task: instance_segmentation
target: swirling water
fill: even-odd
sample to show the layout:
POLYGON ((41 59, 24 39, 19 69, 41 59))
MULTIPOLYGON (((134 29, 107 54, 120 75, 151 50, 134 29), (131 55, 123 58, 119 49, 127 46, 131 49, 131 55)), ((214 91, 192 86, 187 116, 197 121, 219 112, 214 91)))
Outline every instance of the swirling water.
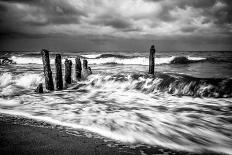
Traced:
POLYGON ((61 91, 47 92, 43 94, 35 94, 33 91, 38 84, 44 81, 41 62, 41 58, 37 55, 27 56, 12 55, 12 59, 18 63, 15 65, 1 66, 0 87, 0 112, 9 114, 22 116, 36 120, 40 120, 73 128, 74 129, 83 129, 97 133, 103 136, 123 142, 138 144, 157 145, 167 147, 173 149, 199 152, 207 150, 222 153, 232 154, 232 99, 231 64, 230 60, 221 62, 213 61, 204 55, 190 55, 188 59, 197 61, 196 63, 184 64, 170 64, 176 55, 181 55, 181 53, 177 53, 170 55, 161 55, 157 58, 156 75, 152 76, 146 74, 147 68, 146 63, 148 62, 147 57, 132 55, 121 56, 113 55, 103 55, 97 53, 93 54, 82 54, 83 57, 88 58, 89 63, 93 71, 93 75, 82 81, 76 81, 73 74, 73 83, 68 89, 61 91), (202 62, 198 60, 207 60, 202 62))

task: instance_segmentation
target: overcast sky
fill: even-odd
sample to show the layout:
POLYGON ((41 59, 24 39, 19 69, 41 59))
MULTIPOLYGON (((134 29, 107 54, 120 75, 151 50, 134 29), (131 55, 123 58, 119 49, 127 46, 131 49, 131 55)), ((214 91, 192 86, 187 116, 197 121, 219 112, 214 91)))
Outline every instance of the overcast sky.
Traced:
POLYGON ((232 0, 0 0, 0 50, 39 50, 44 47, 53 50, 133 50, 144 50, 149 49, 150 45, 155 43, 157 50, 232 50, 232 0))

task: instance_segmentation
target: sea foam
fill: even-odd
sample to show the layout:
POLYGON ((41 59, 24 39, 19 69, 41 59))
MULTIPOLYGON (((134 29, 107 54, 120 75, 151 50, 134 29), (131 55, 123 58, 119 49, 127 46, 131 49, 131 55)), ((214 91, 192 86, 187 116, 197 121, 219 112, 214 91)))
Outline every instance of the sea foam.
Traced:
POLYGON ((19 95, 23 93, 28 92, 31 90, 35 89, 38 85, 39 83, 43 83, 44 79, 42 75, 40 74, 33 74, 27 73, 19 75, 14 75, 10 73, 4 73, 0 75, 0 96, 10 96, 19 95))

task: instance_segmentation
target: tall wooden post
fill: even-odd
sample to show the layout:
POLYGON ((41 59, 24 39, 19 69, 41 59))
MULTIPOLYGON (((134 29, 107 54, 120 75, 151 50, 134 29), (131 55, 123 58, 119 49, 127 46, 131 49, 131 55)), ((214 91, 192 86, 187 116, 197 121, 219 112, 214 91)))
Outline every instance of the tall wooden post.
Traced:
POLYGON ((66 85, 71 84, 72 79, 71 79, 72 65, 72 61, 67 59, 65 59, 65 85, 68 86, 66 85))
POLYGON ((81 79, 81 72, 82 68, 80 58, 78 57, 76 57, 75 62, 75 66, 76 80, 80 81, 79 80, 81 79))
POLYGON ((61 55, 60 54, 56 54, 55 61, 56 76, 55 78, 56 82, 56 89, 58 90, 62 90, 63 88, 62 70, 61 55))
POLYGON ((154 76, 155 59, 154 61, 155 58, 154 56, 155 54, 155 47, 153 44, 150 49, 149 62, 149 74, 153 74, 154 76))
POLYGON ((43 64, 44 69, 45 83, 45 87, 46 89, 51 91, 54 90, 54 86, 53 82, 52 73, 50 65, 49 53, 50 52, 44 49, 41 51, 43 64))
POLYGON ((85 60, 83 60, 83 69, 87 69, 88 67, 88 62, 85 58, 85 60))

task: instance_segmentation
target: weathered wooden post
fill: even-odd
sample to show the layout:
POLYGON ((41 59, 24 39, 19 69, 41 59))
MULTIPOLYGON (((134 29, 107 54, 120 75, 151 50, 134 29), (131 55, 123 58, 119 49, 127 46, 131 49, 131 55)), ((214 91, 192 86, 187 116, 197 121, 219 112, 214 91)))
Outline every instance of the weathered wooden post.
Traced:
POLYGON ((43 86, 41 82, 35 90, 36 93, 43 93, 43 86))
POLYGON ((83 69, 87 69, 88 67, 88 62, 85 58, 83 61, 83 69))
POLYGON ((45 83, 45 87, 46 89, 51 91, 54 90, 54 86, 53 82, 52 73, 50 65, 49 52, 49 51, 44 49, 41 51, 43 64, 44 69, 45 83))
POLYGON ((155 47, 153 44, 150 49, 149 62, 149 74, 153 74, 154 76, 154 71, 155 63, 154 58, 155 60, 154 54, 155 56, 155 47))
POLYGON ((72 79, 71 79, 72 65, 72 61, 67 59, 65 59, 65 86, 68 86, 66 85, 71 84, 72 79))
POLYGON ((62 90, 63 88, 62 70, 61 55, 60 54, 56 54, 55 61, 56 76, 55 78, 56 82, 56 89, 58 90, 62 90))
POLYGON ((76 57, 75 62, 75 68, 76 76, 76 80, 78 80, 78 82, 81 78, 81 72, 82 68, 80 58, 78 57, 76 57))
POLYGON ((83 60, 83 66, 82 75, 83 79, 85 79, 91 74, 92 74, 91 68, 89 67, 88 66, 88 61, 87 60, 83 60))

